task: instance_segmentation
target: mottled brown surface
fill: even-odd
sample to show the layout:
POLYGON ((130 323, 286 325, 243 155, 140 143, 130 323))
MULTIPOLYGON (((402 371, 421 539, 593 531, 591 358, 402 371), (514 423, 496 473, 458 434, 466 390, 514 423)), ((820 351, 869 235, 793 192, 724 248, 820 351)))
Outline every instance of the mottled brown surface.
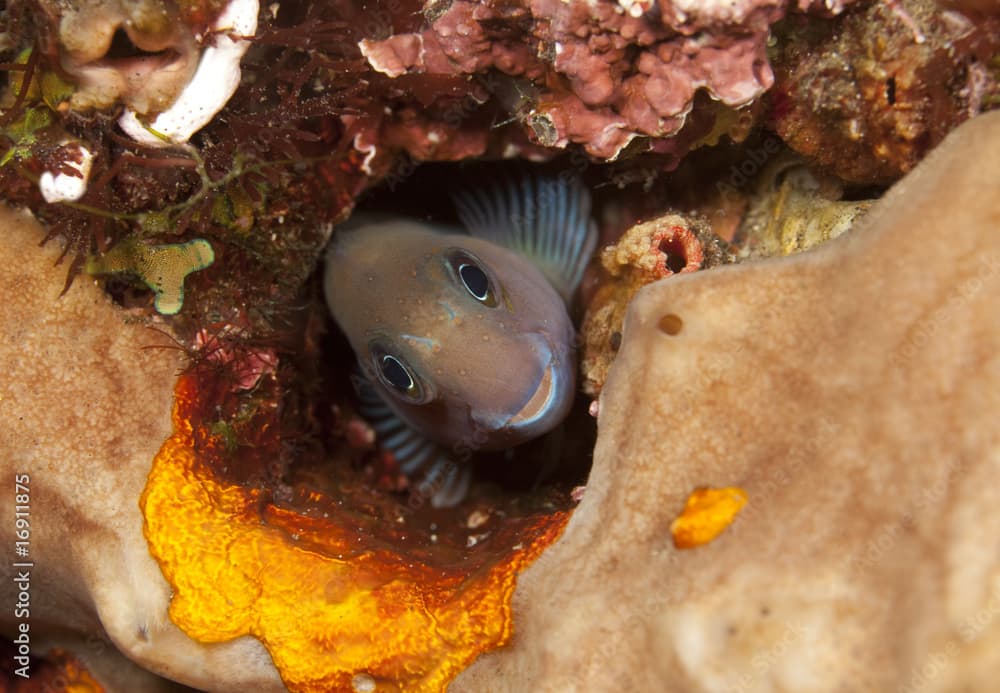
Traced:
POLYGON ((451 691, 887 691, 994 691, 1000 655, 1000 438, 995 419, 1000 407, 1000 236, 1000 201, 1000 113, 964 124, 928 160, 887 194, 854 231, 814 252, 671 278, 642 289, 628 313, 621 350, 602 393, 595 466, 585 496, 561 540, 522 576, 515 599, 516 638, 510 648, 481 658, 453 684, 451 691), (668 528, 694 487, 742 486, 750 501, 732 527, 710 545, 684 552, 673 549, 668 528), (680 316, 684 327, 672 337, 657 327, 664 314, 680 316))
POLYGON ((910 170, 958 124, 993 106, 1000 91, 996 70, 989 62, 1000 50, 1000 23, 995 19, 944 11, 931 0, 900 0, 896 2, 875 2, 850 10, 833 21, 789 17, 780 31, 773 57, 775 84, 770 94, 772 126, 791 148, 817 161, 847 181, 866 184, 889 184, 910 170))
MULTIPOLYGON (((0 527, 0 540, 9 559, 15 542, 12 512, 15 474, 30 474, 31 637, 33 653, 40 655, 51 645, 66 646, 114 690, 153 690, 154 678, 131 667, 115 650, 116 645, 142 666, 194 685, 221 690, 265 690, 280 683, 261 644, 248 638, 217 646, 200 646, 183 635, 167 618, 170 589, 146 548, 138 502, 154 455, 170 433, 170 414, 175 376, 182 363, 177 350, 160 348, 170 343, 164 335, 144 327, 124 323, 124 315, 90 279, 79 278, 65 296, 58 297, 65 278, 65 265, 54 266, 59 252, 56 242, 37 250, 42 231, 28 215, 0 208, 0 256, 8 270, 0 274, 0 320, 4 337, 0 350, 0 467, 4 477, 3 502, 5 518, 0 527)), ((0 633, 12 638, 21 619, 13 618, 15 597, 11 560, 4 561, 0 576, 0 633)))

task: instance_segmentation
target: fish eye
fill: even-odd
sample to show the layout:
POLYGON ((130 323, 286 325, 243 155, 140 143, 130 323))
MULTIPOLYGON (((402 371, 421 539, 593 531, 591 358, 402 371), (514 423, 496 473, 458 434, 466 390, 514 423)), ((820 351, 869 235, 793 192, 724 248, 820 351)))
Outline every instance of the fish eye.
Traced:
POLYGON ((458 271, 459 275, 468 291, 478 300, 483 301, 487 299, 490 290, 489 279, 480 267, 472 264, 461 264, 458 271))
POLYGON ((412 377, 409 372, 399 359, 390 355, 383 355, 380 360, 380 365, 382 376, 390 385, 403 392, 407 392, 414 388, 415 384, 412 377))
POLYGON ((389 388, 410 400, 421 401, 425 393, 412 369, 403 358, 392 353, 383 345, 379 343, 374 343, 370 347, 374 367, 380 381, 389 388))
POLYGON ((480 261, 469 252, 458 249, 454 249, 447 254, 448 261, 455 276, 468 293, 479 302, 491 307, 497 305, 496 293, 489 275, 480 261))

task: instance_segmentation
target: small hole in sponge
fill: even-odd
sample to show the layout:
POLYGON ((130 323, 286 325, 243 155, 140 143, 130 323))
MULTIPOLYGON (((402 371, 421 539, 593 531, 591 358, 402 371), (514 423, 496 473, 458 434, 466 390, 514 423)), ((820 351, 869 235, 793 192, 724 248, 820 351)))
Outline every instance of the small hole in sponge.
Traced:
POLYGON ((622 335, 620 331, 616 331, 610 334, 609 341, 609 345, 612 350, 616 351, 620 348, 622 340, 622 335))
POLYGON ((678 238, 666 238, 660 241, 658 248, 665 256, 664 263, 666 268, 673 273, 678 273, 686 267, 688 263, 683 243, 678 238))
POLYGON ((666 334, 672 336, 677 335, 681 330, 683 326, 683 322, 681 318, 674 314, 668 314, 661 317, 658 323, 659 329, 666 334))

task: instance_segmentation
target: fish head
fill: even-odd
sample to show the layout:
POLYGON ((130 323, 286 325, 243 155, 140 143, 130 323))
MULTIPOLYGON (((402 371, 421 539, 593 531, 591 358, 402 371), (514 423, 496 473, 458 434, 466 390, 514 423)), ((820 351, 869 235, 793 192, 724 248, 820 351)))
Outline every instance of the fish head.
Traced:
POLYGON ((327 260, 325 288, 332 314, 349 339, 365 373, 398 415, 427 437, 456 451, 501 449, 529 440, 553 428, 566 416, 575 392, 575 333, 562 299, 539 270, 519 253, 467 235, 440 233, 416 221, 397 220, 347 232, 335 241, 327 260))

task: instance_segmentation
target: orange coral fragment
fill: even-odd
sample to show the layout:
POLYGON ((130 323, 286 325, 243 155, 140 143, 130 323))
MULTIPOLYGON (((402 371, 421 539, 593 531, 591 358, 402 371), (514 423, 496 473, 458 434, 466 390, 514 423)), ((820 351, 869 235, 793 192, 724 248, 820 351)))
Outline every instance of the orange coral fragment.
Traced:
POLYGON ((287 686, 294 691, 351 690, 354 676, 372 677, 379 691, 440 691, 479 654, 505 644, 512 634, 510 601, 517 573, 560 535, 569 514, 561 512, 530 517, 496 533, 493 552, 471 553, 434 565, 413 555, 404 555, 375 537, 365 541, 345 518, 306 516, 264 501, 259 490, 219 480, 197 457, 190 413, 197 409, 197 382, 189 375, 178 382, 174 416, 175 433, 155 459, 142 500, 147 541, 175 593, 170 609, 171 619, 192 638, 209 644, 249 634, 262 640, 287 686))
POLYGON ((689 495, 683 511, 671 524, 671 531, 675 547, 679 549, 694 548, 711 542, 729 526, 746 503, 748 499, 746 492, 737 486, 723 488, 698 488, 689 495))

